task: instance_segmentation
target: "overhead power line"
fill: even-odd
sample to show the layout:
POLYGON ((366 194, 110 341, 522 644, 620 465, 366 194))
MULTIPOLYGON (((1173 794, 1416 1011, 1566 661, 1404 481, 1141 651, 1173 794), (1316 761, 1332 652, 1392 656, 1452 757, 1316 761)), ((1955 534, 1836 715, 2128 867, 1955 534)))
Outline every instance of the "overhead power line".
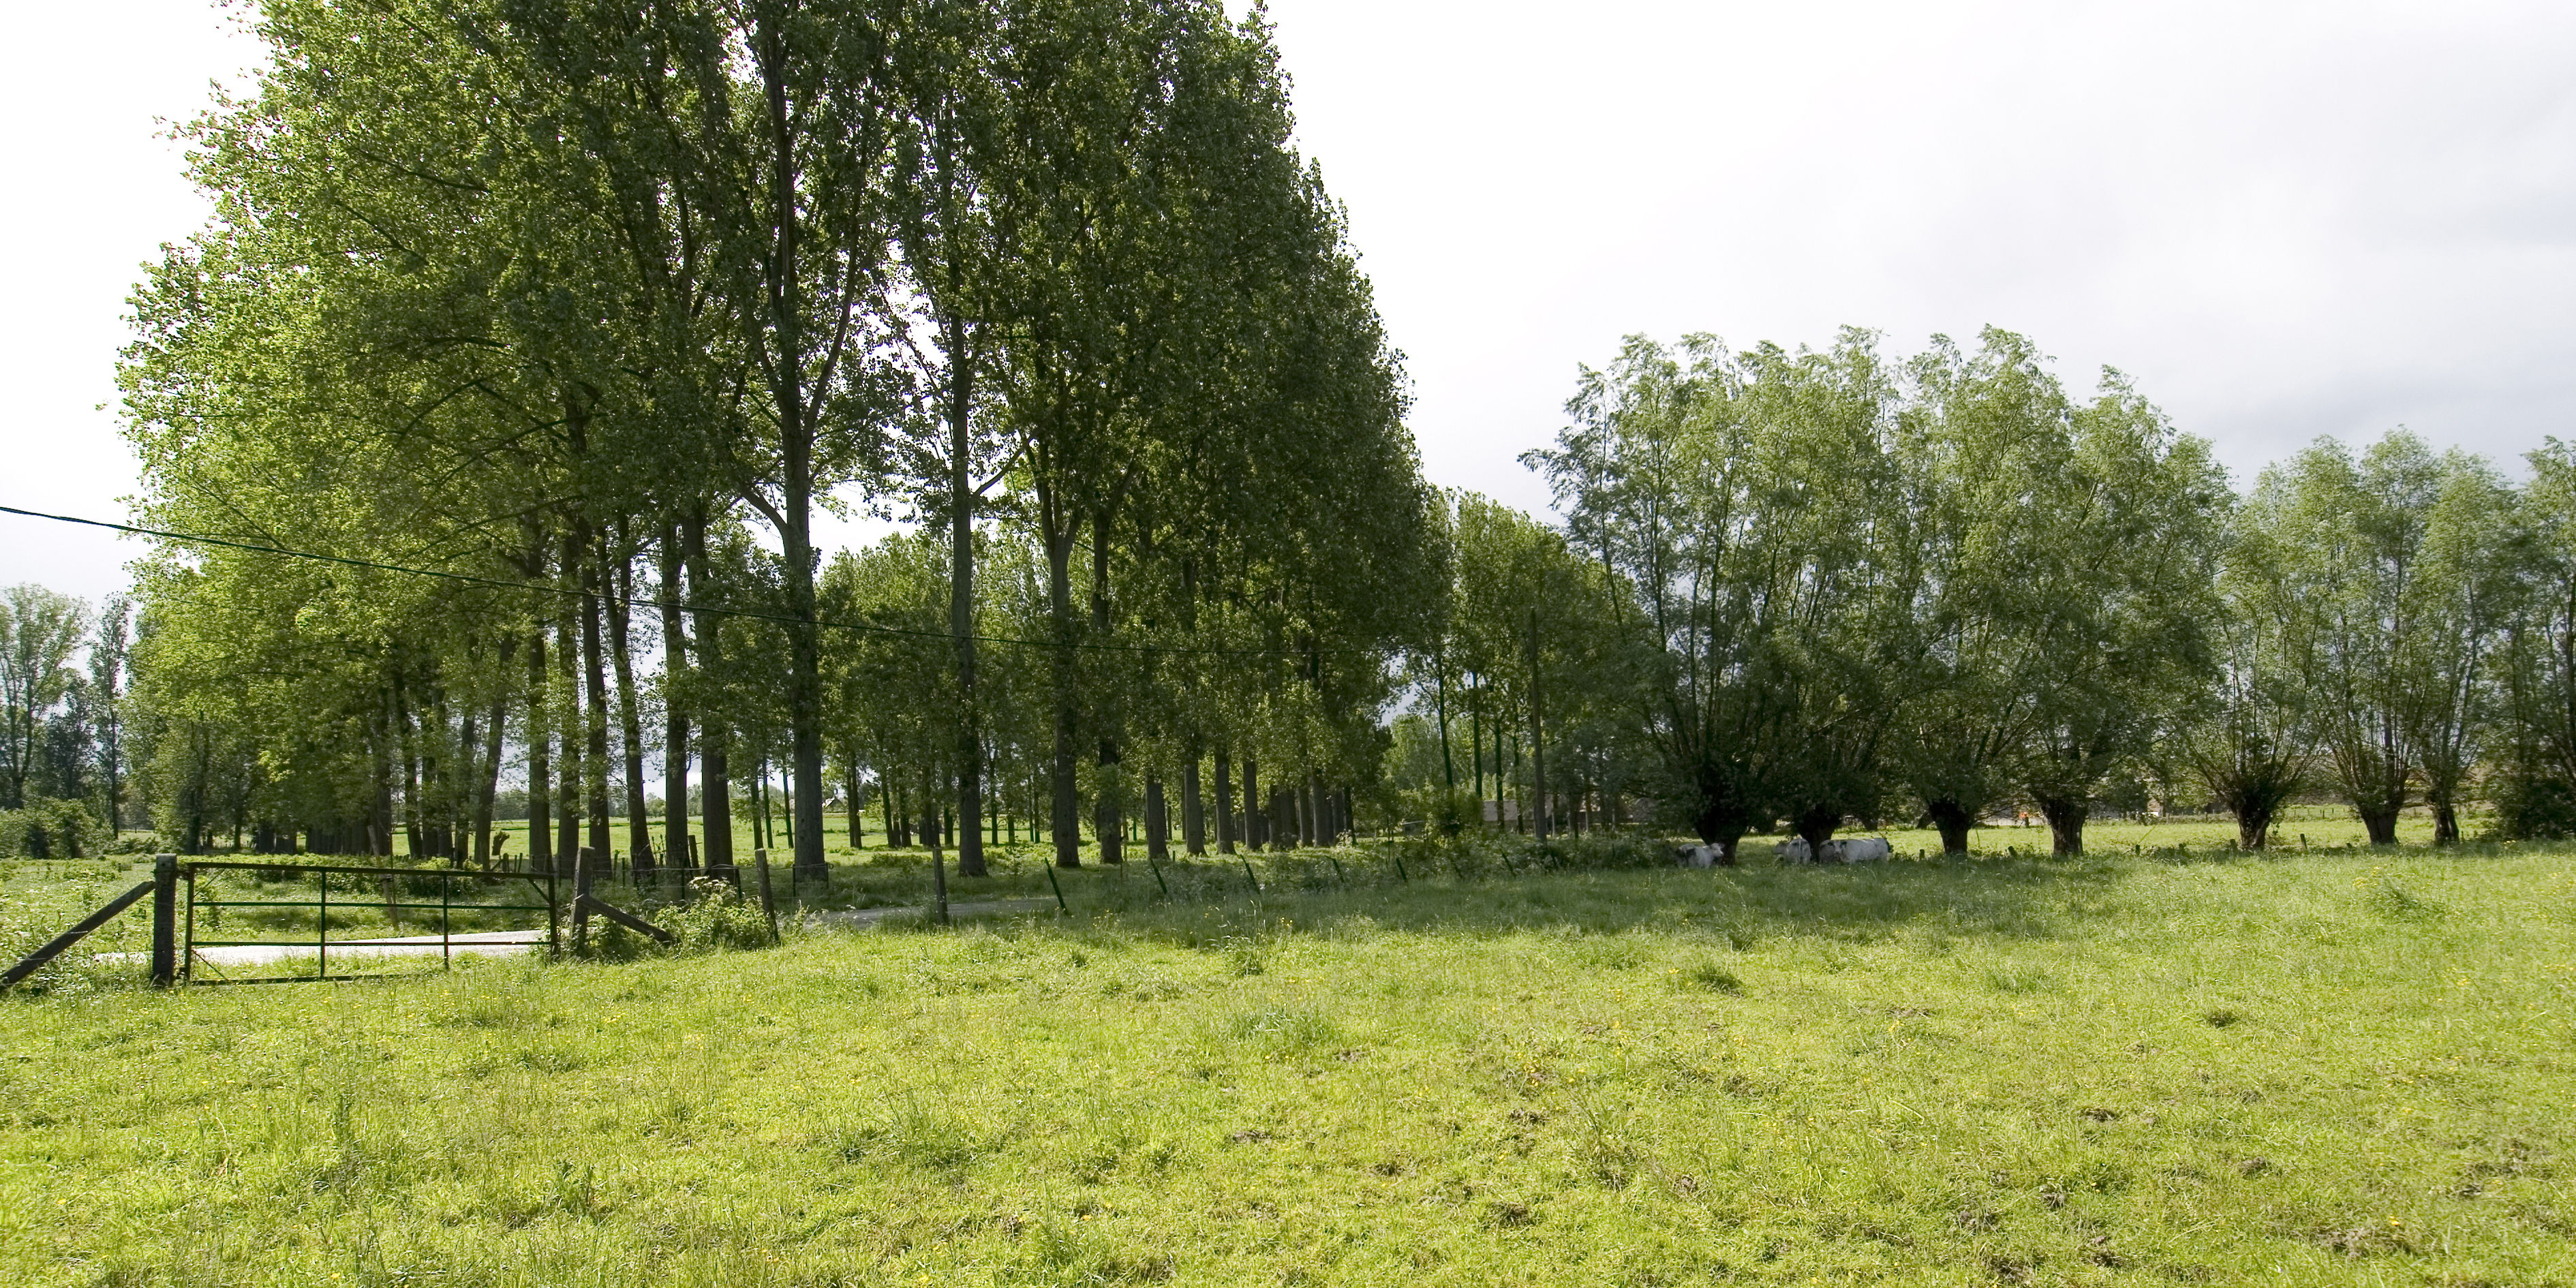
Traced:
MULTIPOLYGON (((593 592, 533 581, 515 581, 444 570, 421 568, 191 533, 184 533, 0 505, 0 513, 243 551, 458 582, 485 588, 576 598, 586 594, 624 605, 798 625, 802 620, 789 615, 759 610, 593 592)), ((1294 656, 1299 650, 1283 648, 1230 648, 1077 642, 1070 646, 1081 650, 1225 656, 1294 656)), ((919 630, 870 622, 817 618, 811 624, 822 628, 946 641, 956 638, 948 632, 919 630)), ((1065 647, 1054 642, 974 634, 975 642, 1045 649, 1065 647)))

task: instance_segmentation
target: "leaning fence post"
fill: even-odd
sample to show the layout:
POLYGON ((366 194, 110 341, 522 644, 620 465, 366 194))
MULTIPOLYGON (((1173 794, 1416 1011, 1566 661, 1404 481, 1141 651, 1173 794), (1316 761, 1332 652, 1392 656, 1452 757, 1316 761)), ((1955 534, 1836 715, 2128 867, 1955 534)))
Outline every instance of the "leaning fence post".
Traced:
POLYGON ((178 869, 175 854, 157 854, 154 861, 153 920, 151 956, 151 982, 156 987, 169 987, 174 983, 176 972, 176 932, 175 899, 178 869))

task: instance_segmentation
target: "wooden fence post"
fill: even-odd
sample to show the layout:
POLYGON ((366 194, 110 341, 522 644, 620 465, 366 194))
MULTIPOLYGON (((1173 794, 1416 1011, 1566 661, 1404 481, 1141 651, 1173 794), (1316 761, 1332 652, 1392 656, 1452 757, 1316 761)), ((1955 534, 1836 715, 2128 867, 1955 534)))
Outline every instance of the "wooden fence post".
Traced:
POLYGON ((177 864, 175 854, 157 854, 154 860, 153 919, 150 967, 152 984, 156 987, 170 987, 176 976, 176 914, 177 864))

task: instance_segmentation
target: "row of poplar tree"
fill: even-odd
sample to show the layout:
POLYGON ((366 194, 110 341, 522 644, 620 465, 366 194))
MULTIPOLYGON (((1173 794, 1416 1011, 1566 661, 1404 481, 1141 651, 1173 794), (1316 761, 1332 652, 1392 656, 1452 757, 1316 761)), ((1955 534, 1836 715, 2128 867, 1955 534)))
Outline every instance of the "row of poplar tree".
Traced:
MULTIPOLYGON (((149 272, 122 372, 148 527, 191 534, 144 562, 138 668, 157 705, 210 751, 170 829, 192 849, 229 822, 263 848, 483 855, 506 780, 524 784, 536 860, 620 848, 638 865, 729 861, 737 778, 780 779, 799 874, 823 869, 826 798, 875 784, 914 819, 1041 815, 1059 863, 1076 863, 1086 821, 1111 859, 1133 813, 1210 762, 1270 806, 1293 783, 1312 832, 1370 762, 1395 657, 1429 639, 1440 601, 1439 509, 1404 430, 1401 374, 1320 176, 1291 149, 1287 89, 1266 27, 1207 0, 852 0, 530 6, 510 0, 277 1, 262 10, 271 64, 247 98, 222 103, 186 131, 216 217, 149 272), (913 533, 828 564, 814 537, 817 510, 852 505, 912 524, 913 533), (660 769, 666 829, 648 832, 647 781, 660 769)), ((962 870, 980 871, 979 828, 956 826, 962 870)))
POLYGON ((2385 844, 2407 808, 2427 807, 2438 842, 2460 839, 2463 806, 2483 799, 2504 836, 2576 836, 2576 449, 2548 439, 2518 485, 2486 460, 2396 431, 2360 452, 2324 439, 2235 492, 2204 441, 2180 433, 2115 370, 2089 400, 2070 395, 2027 339, 1990 329, 1970 348, 1940 338, 1911 358, 1882 355, 1875 334, 1849 330, 1827 350, 1730 349, 1705 336, 1671 347, 1634 339, 1611 367, 1585 373, 1557 444, 1524 459, 1553 485, 1563 533, 1472 498, 1454 519, 1457 571, 1444 668, 1421 687, 1433 699, 1398 721, 1394 774, 1424 790, 1494 777, 1526 791, 1518 740, 1535 686, 1547 717, 1547 771, 1589 818, 1628 819, 1646 804, 1661 821, 1727 848, 1748 832, 1787 828, 1816 843, 1852 822, 1921 821, 1954 852, 1997 809, 2043 814, 2060 853, 2077 852, 2096 808, 2233 811, 2244 847, 2264 847, 2285 803, 2338 798, 2385 844), (1531 664, 1517 664, 1514 634, 1527 624, 1531 664))

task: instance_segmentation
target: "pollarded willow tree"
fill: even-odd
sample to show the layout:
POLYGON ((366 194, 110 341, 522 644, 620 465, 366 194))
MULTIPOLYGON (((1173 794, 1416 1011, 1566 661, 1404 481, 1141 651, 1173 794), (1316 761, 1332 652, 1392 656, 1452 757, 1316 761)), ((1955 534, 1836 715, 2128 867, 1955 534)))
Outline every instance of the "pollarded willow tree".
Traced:
POLYGON ((2419 796, 2434 809, 2437 840, 2457 840, 2459 796, 2495 705, 2493 661, 2515 623, 2522 555, 2509 489, 2486 463, 2458 451, 2437 455, 2413 435, 2397 430, 2356 458, 2340 443, 2323 439, 2286 464, 2266 470, 2248 506, 2248 521, 2280 555, 2276 569, 2288 603, 2315 732, 2335 781, 2375 844, 2394 844, 2398 817, 2419 796))
POLYGON ((2576 834, 2576 447, 2552 437, 2525 458, 2533 473, 2518 507, 2521 522, 2516 536, 2523 597, 2493 658, 2498 761, 2491 783, 2502 831, 2517 837, 2563 837, 2576 834))
POLYGON ((2178 435, 2113 372, 2092 404, 2072 405, 2021 338, 1989 331, 1973 356, 1942 342, 1901 372, 1882 361, 1867 333, 1850 332, 1829 352, 1728 351, 1703 337, 1679 354, 1635 340, 1609 372, 1587 372, 1559 447, 1531 458, 1550 475, 1573 540, 1619 576, 1662 657, 1641 691, 1675 814, 1728 853, 1742 833, 1784 819, 1813 847, 1850 817, 1877 818, 1900 786, 1937 822, 1954 850, 1985 807, 2011 793, 2034 799, 2051 820, 2059 853, 2079 852, 2088 803, 2109 774, 2143 754, 2177 705, 2196 692, 2206 653, 2199 631, 2224 484, 2200 441, 2178 435))
POLYGON ((2080 853, 2091 800, 2114 773, 2137 762, 2168 727, 2172 715, 2203 693, 2210 665, 2206 625, 2217 609, 2211 589, 2229 491, 2205 441, 2175 432, 2166 418, 2117 372, 2105 371, 2098 395, 2071 415, 2073 449, 2058 491, 2040 502, 2057 510, 2056 553, 2075 574, 2044 613, 2035 687, 2036 738, 2023 772, 2022 789, 2047 817, 2059 855, 2080 853))
POLYGON ((1730 857, 1741 834, 1787 815, 1811 844, 1821 844, 1846 814, 1874 815, 1879 807, 1888 718, 1903 690, 1912 568, 1902 514, 1880 504, 1892 479, 1893 383, 1866 333, 1846 332, 1833 350, 1792 354, 1769 346, 1739 355, 1698 336, 1679 355, 1637 338, 1608 372, 1589 372, 1568 409, 1578 424, 1532 460, 1548 473, 1577 538, 1628 585, 1640 623, 1661 654, 1642 688, 1645 722, 1663 761, 1658 793, 1684 822, 1730 857))
POLYGON ((2251 850, 2267 849, 2274 816, 2312 780, 2316 756, 2308 677, 2313 660, 2304 651, 2313 636, 2303 626, 2301 610, 2282 570, 2287 557, 2253 510, 2239 508, 2233 515, 2217 587, 2222 607, 2211 628, 2217 682, 2202 710, 2189 712, 2179 732, 2178 749, 2200 787, 2237 818, 2240 847, 2251 850))

